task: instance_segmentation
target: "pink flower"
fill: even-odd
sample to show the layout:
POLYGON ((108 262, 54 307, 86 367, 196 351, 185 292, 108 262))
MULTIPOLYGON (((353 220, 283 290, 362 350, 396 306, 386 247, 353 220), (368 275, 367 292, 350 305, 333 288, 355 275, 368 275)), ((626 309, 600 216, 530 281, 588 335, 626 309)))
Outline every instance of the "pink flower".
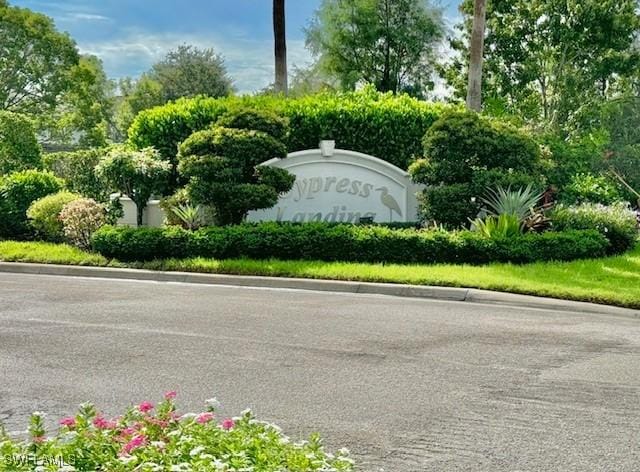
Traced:
POLYGON ((147 401, 143 402, 138 406, 139 411, 143 413, 147 413, 154 409, 154 405, 151 403, 147 401))
POLYGON ((133 435, 136 431, 136 429, 132 427, 128 427, 124 429, 123 429, 120 434, 124 437, 125 436, 129 436, 133 435))
POLYGON ((146 437, 141 434, 135 436, 127 443, 123 446, 121 452, 124 454, 129 454, 133 450, 146 445, 147 441, 146 437))
POLYGON ((172 400, 176 398, 177 394, 177 392, 175 391, 169 391, 165 393, 164 398, 167 400, 172 400))
POLYGON ((69 428, 73 428, 76 426, 76 422, 75 418, 71 417, 67 417, 60 420, 59 423, 61 426, 65 426, 69 428))
POLYGON ((202 413, 196 417, 196 421, 200 424, 204 424, 209 422, 214 419, 214 414, 210 412, 204 412, 206 413, 202 413))
POLYGON ((104 430, 108 430, 115 429, 116 427, 116 422, 114 421, 109 421, 105 419, 102 415, 98 415, 93 421, 93 425, 98 429, 104 430))
POLYGON ((232 429, 235 425, 235 423, 233 419, 226 419, 222 421, 221 425, 223 429, 228 430, 232 429))
POLYGON ((32 439, 33 443, 41 443, 45 442, 45 437, 43 436, 34 436, 32 439))

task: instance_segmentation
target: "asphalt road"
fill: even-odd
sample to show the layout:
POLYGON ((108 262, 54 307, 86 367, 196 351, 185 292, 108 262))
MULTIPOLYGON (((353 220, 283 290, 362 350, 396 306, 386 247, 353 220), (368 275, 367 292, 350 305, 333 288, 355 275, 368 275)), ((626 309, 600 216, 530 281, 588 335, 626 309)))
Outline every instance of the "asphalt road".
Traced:
POLYGON ((21 431, 31 410, 42 410, 55 417, 73 412, 77 405, 90 399, 113 415, 131 403, 159 398, 165 390, 177 389, 186 410, 197 410, 204 399, 217 395, 230 416, 250 406, 260 418, 276 422, 295 438, 319 430, 330 448, 349 446, 363 471, 580 471, 639 471, 640 463, 640 321, 626 318, 376 296, 24 275, 0 274, 0 419, 10 431, 21 431))

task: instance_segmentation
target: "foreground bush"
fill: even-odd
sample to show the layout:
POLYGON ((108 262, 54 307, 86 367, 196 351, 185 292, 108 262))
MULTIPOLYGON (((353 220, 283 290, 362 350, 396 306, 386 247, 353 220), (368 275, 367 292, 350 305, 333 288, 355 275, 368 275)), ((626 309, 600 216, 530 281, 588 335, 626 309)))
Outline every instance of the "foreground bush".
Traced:
POLYGON ((47 437, 42 413, 36 413, 31 417, 28 441, 16 441, 0 433, 0 471, 58 470, 139 472, 166 471, 247 471, 274 472, 353 471, 353 463, 346 450, 341 450, 335 455, 325 452, 319 437, 314 434, 309 441, 293 442, 275 425, 256 420, 248 409, 236 418, 217 418, 217 399, 208 400, 206 410, 196 414, 178 414, 174 402, 175 392, 166 392, 164 401, 156 406, 147 401, 131 408, 123 415, 112 419, 100 414, 91 403, 82 405, 76 416, 64 418, 59 421, 60 430, 47 437))
POLYGON ((26 213, 32 202, 63 189, 63 181, 57 178, 52 173, 33 170, 20 171, 0 178, 0 237, 11 238, 24 238, 29 236, 31 232, 26 213))
POLYGON ((105 206, 92 199, 82 198, 71 201, 60 212, 59 218, 62 223, 64 236, 69 242, 83 249, 88 249, 91 243, 91 239, 94 233, 107 222, 107 212, 105 206))
POLYGON ((32 203, 27 212, 27 216, 38 237, 51 242, 62 242, 64 239, 63 224, 60 218, 60 214, 65 206, 69 203, 82 198, 80 195, 66 191, 62 191, 57 193, 44 197, 32 203))
POLYGON ((263 223, 221 227, 207 227, 191 233, 176 227, 154 228, 104 227, 95 234, 92 242, 93 248, 105 256, 123 261, 140 261, 171 258, 202 257, 221 259, 239 258, 266 259, 404 263, 435 263, 442 262, 479 264, 497 261, 506 261, 522 263, 545 260, 570 260, 605 255, 609 241, 596 231, 573 231, 558 233, 527 234, 512 238, 488 239, 477 233, 468 231, 455 232, 396 229, 374 226, 336 225, 317 223, 295 224, 263 223))
POLYGON ((619 203, 609 206, 598 204, 587 203, 574 207, 558 206, 549 214, 554 228, 558 231, 575 230, 596 230, 608 239, 610 243, 608 254, 614 254, 624 252, 632 247, 638 239, 638 227, 637 214, 629 208, 626 203, 619 203))

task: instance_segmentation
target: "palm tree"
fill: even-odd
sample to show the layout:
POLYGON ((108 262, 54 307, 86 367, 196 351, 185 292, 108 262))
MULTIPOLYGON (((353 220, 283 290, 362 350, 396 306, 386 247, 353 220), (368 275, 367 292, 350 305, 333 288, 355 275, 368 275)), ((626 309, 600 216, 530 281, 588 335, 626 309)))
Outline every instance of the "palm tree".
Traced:
POLYGON ((472 110, 480 112, 482 105, 482 73, 484 46, 484 42, 486 15, 486 0, 474 0, 474 11, 473 26, 470 45, 469 79, 467 97, 467 107, 472 110))
POLYGON ((288 89, 287 68, 286 35, 285 10, 285 0, 273 0, 273 23, 275 42, 275 92, 287 94, 288 89))

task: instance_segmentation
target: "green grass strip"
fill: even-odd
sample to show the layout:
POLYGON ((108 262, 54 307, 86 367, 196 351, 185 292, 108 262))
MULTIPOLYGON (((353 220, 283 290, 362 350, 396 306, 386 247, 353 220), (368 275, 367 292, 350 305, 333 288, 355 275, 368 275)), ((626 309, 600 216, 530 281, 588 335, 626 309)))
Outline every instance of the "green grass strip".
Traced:
POLYGON ((275 276, 444 286, 476 288, 600 303, 640 309, 640 245, 624 255, 608 258, 567 262, 550 262, 521 265, 507 264, 493 264, 481 266, 442 264, 424 265, 372 264, 310 261, 252 260, 218 260, 199 258, 155 261, 144 263, 123 264, 117 261, 110 261, 101 256, 63 245, 35 242, 19 242, 5 241, 0 243, 0 260, 10 262, 27 262, 95 266, 128 267, 155 270, 247 275, 275 276))

